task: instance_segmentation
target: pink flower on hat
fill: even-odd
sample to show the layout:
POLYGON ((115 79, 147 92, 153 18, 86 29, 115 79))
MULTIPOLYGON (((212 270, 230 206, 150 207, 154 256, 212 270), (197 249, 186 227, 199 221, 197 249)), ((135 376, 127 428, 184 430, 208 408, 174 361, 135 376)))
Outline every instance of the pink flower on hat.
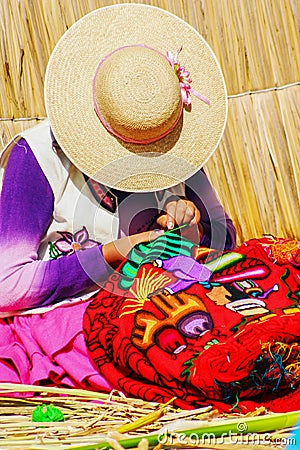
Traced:
POLYGON ((193 81, 190 77, 190 73, 185 67, 180 65, 178 61, 178 56, 183 47, 180 47, 174 56, 171 51, 167 51, 167 58, 169 62, 173 68, 179 80, 182 101, 184 105, 191 105, 191 93, 204 102, 209 105, 210 101, 204 96, 193 89, 192 90, 190 83, 193 81))
POLYGON ((93 247, 99 244, 95 241, 89 239, 89 235, 85 227, 84 227, 73 235, 72 233, 68 232, 58 232, 61 234, 62 238, 56 241, 55 244, 59 251, 60 251, 66 255, 70 255, 80 250, 85 250, 93 247))

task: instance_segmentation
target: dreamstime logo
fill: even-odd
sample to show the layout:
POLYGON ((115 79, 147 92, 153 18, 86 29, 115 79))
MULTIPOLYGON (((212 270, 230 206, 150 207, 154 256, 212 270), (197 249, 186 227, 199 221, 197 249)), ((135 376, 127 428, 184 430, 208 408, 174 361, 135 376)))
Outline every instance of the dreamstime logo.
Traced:
POLYGON ((247 431, 248 427, 247 423, 243 422, 239 422, 237 425, 237 431, 240 431, 238 432, 243 433, 247 431))
POLYGON ((168 444, 169 445, 190 445, 194 446, 209 445, 219 445, 223 444, 232 445, 263 445, 267 446, 282 445, 291 445, 296 447, 296 439, 293 437, 281 437, 275 436, 273 437, 271 433, 245 433, 249 426, 244 422, 239 422, 236 427, 237 432, 230 431, 219 434, 221 433, 206 432, 202 433, 190 431, 188 433, 171 431, 165 430, 158 435, 158 442, 162 445, 168 444))

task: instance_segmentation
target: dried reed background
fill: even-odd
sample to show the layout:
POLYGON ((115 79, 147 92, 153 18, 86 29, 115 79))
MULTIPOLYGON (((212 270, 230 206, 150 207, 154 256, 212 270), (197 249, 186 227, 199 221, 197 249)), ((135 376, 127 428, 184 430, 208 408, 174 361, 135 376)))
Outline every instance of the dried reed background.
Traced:
MULTIPOLYGON (((153 0, 144 1, 134 0, 138 3, 145 3, 164 8, 186 20, 200 32, 214 50, 224 72, 229 98, 229 113, 226 131, 218 149, 207 165, 206 170, 225 208, 234 220, 240 241, 267 233, 283 237, 300 238, 299 217, 300 189, 299 124, 300 87, 299 83, 300 47, 299 31, 300 27, 300 0, 153 0)), ((37 120, 45 117, 43 98, 43 79, 48 58, 55 44, 67 28, 85 14, 96 8, 117 3, 131 3, 129 0, 0 0, 1 31, 0 70, 0 117, 1 145, 4 145, 17 131, 33 126, 37 120)))

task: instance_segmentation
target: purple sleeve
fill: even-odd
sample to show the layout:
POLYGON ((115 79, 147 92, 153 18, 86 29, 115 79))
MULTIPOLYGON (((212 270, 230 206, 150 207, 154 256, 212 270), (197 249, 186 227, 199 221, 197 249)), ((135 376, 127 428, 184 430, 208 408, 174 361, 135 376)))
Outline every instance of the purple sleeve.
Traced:
POLYGON ((200 243, 200 245, 210 248, 224 250, 232 250, 236 245, 236 230, 231 219, 229 217, 218 200, 212 187, 208 179, 202 169, 186 181, 186 196, 189 200, 193 201, 200 211, 201 215, 201 223, 204 229, 204 233, 200 243))
POLYGON ((81 251, 68 256, 63 256, 55 260, 44 261, 38 260, 38 249, 41 240, 44 236, 52 220, 54 200, 51 188, 26 141, 22 139, 14 147, 9 158, 5 173, 0 200, 0 253, 1 257, 0 272, 0 311, 4 312, 47 305, 83 293, 108 276, 108 268, 101 253, 101 245, 81 251))

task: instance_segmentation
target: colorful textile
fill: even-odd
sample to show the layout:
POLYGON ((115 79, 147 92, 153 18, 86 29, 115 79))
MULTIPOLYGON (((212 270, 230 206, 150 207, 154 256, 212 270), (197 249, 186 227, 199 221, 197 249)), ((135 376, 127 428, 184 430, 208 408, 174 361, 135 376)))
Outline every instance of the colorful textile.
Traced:
POLYGON ((148 401, 165 402, 176 396, 175 405, 187 409, 209 404, 225 411, 236 410, 244 412, 262 404, 272 411, 285 411, 299 409, 300 393, 300 241, 267 237, 248 241, 233 252, 229 251, 222 252, 196 246, 171 233, 166 233, 151 244, 136 247, 121 266, 118 272, 110 276, 104 287, 88 306, 82 323, 89 352, 103 377, 114 387, 128 395, 142 398, 148 401))

